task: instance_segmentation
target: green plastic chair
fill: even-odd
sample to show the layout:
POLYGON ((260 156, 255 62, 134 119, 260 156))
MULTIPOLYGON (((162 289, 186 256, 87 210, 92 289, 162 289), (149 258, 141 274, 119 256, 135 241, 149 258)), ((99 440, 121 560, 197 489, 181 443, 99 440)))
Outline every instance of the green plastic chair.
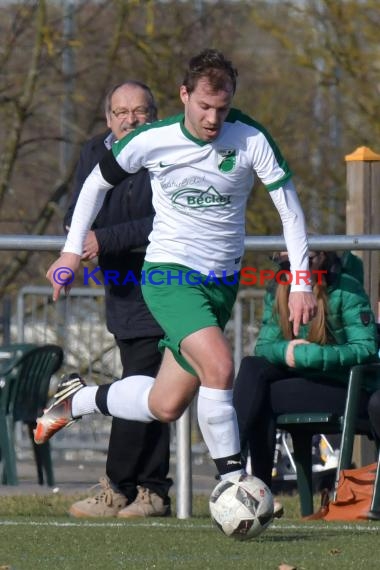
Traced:
POLYGON ((8 364, 3 363, 0 368, 0 445, 3 468, 2 483, 9 485, 18 485, 18 481, 14 440, 14 422, 22 421, 28 425, 29 433, 32 443, 37 470, 38 482, 41 486, 44 482, 44 471, 48 486, 54 486, 54 479, 49 442, 39 446, 34 443, 33 434, 37 416, 41 415, 47 403, 51 376, 61 367, 63 360, 63 352, 60 346, 49 344, 42 346, 26 348, 21 355, 10 359, 8 364))
POLYGON ((374 485, 374 490, 369 513, 368 514, 370 519, 380 520, 380 452, 379 450, 377 461, 377 467, 374 485))
POLYGON ((7 345, 0 345, 0 375, 2 370, 8 368, 10 363, 21 356, 37 346, 36 344, 30 343, 15 343, 7 345))
MULTIPOLYGON (((358 417, 358 406, 359 394, 365 377, 370 374, 374 379, 374 388, 377 382, 380 388, 380 364, 375 363, 367 365, 358 365, 351 368, 348 384, 344 415, 328 413, 316 413, 282 414, 277 419, 277 427, 290 433, 292 437, 294 462, 296 467, 297 483, 300 500, 301 516, 307 516, 313 513, 312 444, 312 437, 316 434, 342 434, 336 477, 336 482, 338 481, 340 470, 351 468, 354 439, 355 435, 363 435, 372 436, 368 417, 358 417)), ((379 486, 375 485, 373 507, 376 511, 380 509, 380 475, 378 476, 379 486)))
MULTIPOLYGON (((351 391, 348 396, 346 403, 346 407, 341 442, 341 446, 337 471, 334 498, 335 499, 340 470, 350 467, 354 442, 355 428, 358 423, 363 425, 363 419, 357 419, 357 406, 354 406, 358 399, 359 392, 363 384, 365 378, 371 377, 374 389, 380 388, 380 363, 374 364, 356 366, 351 369, 351 384, 349 387, 351 391), (352 400, 353 404, 349 404, 352 400)), ((380 520, 380 450, 378 447, 377 468, 372 499, 369 514, 369 518, 380 520)), ((367 434, 371 432, 368 418, 366 421, 367 434)))

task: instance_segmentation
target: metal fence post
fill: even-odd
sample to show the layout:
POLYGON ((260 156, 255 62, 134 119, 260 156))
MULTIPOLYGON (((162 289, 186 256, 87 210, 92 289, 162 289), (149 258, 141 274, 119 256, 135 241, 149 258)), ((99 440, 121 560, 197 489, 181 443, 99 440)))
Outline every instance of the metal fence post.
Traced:
POLYGON ((11 340, 10 328, 11 326, 11 311, 12 309, 10 296, 6 295, 3 299, 2 308, 3 309, 1 319, 1 328, 3 344, 6 345, 10 344, 11 340))
POLYGON ((176 422, 176 492, 177 508, 177 518, 182 519, 190 518, 192 514, 192 472, 191 449, 191 420, 190 407, 188 407, 181 417, 176 422))
POLYGON ((241 299, 237 297, 234 308, 233 316, 234 328, 234 359, 235 373, 236 373, 240 364, 243 354, 242 355, 243 347, 243 307, 241 299))

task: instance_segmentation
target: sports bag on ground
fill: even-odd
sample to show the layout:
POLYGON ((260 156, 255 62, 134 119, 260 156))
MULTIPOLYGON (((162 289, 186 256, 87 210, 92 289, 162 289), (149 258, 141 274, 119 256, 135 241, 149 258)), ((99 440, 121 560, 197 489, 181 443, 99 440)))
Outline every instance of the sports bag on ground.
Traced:
POLYGON ((377 463, 374 463, 360 468, 342 470, 340 473, 335 501, 330 501, 328 491, 326 490, 322 491, 321 506, 318 512, 304 518, 304 520, 314 520, 321 519, 329 521, 350 521, 368 519, 368 514, 370 510, 376 474, 377 463))

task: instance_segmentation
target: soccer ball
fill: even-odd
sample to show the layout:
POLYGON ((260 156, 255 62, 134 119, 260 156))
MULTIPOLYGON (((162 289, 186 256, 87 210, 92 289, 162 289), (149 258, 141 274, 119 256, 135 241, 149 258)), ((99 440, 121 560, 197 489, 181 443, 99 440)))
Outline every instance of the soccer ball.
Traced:
POLYGON ((270 490, 259 478, 245 474, 220 481, 211 494, 209 503, 211 518, 216 525, 226 536, 241 540, 247 540, 259 536, 269 525, 273 519, 273 498, 270 490))

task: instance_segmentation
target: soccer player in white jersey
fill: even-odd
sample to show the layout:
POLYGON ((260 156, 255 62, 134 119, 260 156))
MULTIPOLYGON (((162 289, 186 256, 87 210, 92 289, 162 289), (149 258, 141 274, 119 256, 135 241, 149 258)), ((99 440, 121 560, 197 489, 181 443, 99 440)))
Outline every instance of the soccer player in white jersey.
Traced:
MULTIPOLYGON (((219 51, 207 49, 190 60, 180 92, 185 113, 137 129, 117 143, 86 179, 78 200, 65 246, 61 255, 48 271, 47 276, 53 287, 53 299, 57 300, 64 285, 54 278, 62 266, 75 274, 79 267, 84 239, 107 191, 128 174, 144 167, 150 172, 156 216, 146 252, 142 290, 148 307, 165 332, 163 361, 157 377, 126 378, 110 385, 86 386, 84 380, 74 373, 61 381, 52 404, 38 420, 35 435, 36 444, 45 442, 57 431, 85 414, 99 412, 122 418, 147 422, 158 419, 167 423, 178 419, 198 391, 198 419, 204 440, 222 478, 242 474, 238 427, 232 401, 232 387, 234 375, 232 352, 223 330, 230 316, 238 288, 238 277, 244 245, 244 227, 246 203, 256 174, 265 185, 281 218, 292 272, 308 270, 308 249, 304 218, 286 161, 265 129, 249 117, 231 108, 238 73, 231 64, 219 51)), ((306 323, 314 316, 316 303, 308 285, 294 284, 288 300, 295 338, 301 323, 306 323)))

